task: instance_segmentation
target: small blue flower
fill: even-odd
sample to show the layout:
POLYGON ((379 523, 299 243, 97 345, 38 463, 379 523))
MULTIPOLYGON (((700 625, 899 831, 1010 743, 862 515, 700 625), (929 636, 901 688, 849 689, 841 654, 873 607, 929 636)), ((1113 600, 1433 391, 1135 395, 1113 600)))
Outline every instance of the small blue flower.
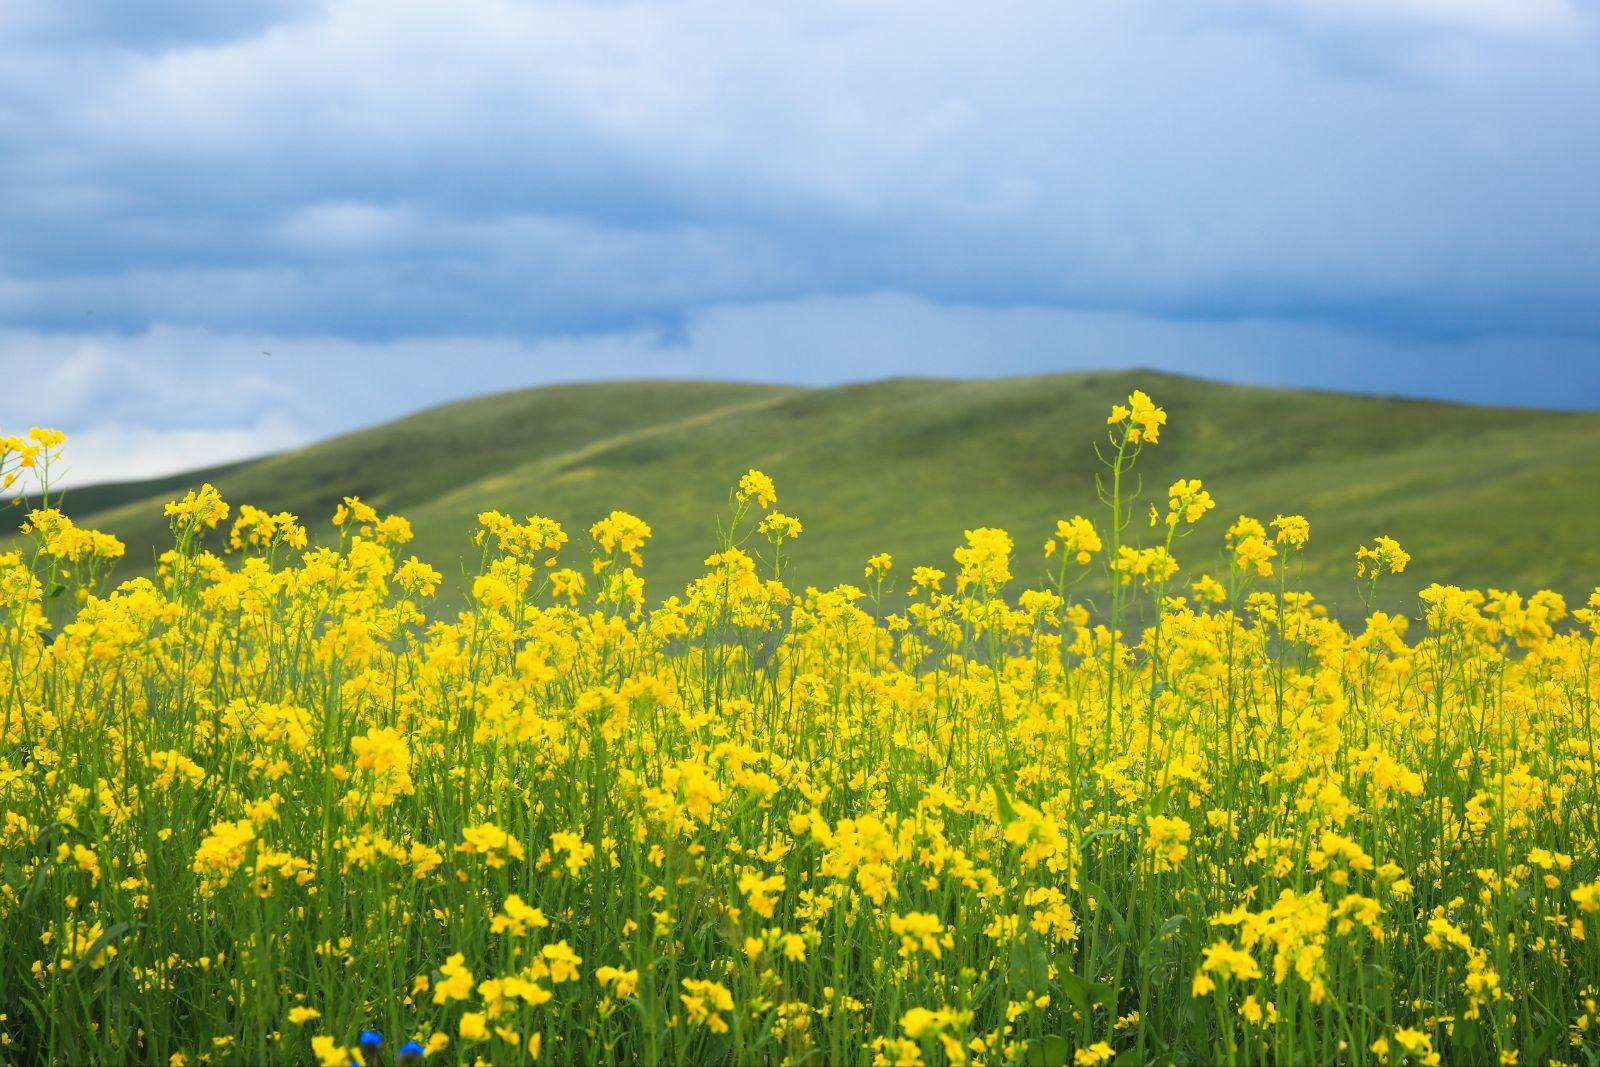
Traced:
POLYGON ((417 1040, 410 1040, 398 1048, 397 1063, 403 1066, 416 1063, 421 1059, 424 1050, 422 1045, 417 1040))
POLYGON ((376 1048, 382 1045, 382 1035, 378 1030, 366 1029, 360 1032, 358 1039, 358 1043, 363 1049, 376 1048))

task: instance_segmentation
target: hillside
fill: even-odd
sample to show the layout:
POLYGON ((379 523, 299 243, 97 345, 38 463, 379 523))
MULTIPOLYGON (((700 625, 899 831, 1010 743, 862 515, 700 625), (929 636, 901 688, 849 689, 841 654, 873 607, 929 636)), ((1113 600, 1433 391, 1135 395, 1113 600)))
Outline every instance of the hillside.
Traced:
MULTIPOLYGON (((159 506, 185 483, 210 478, 230 501, 295 512, 321 531, 341 495, 354 494, 413 520, 416 552, 452 577, 465 565, 474 515, 483 509, 546 514, 564 523, 581 553, 588 524, 614 507, 636 512, 655 527, 645 562, 654 595, 666 596, 698 571, 731 485, 751 465, 775 477, 784 509, 805 522, 792 574, 808 585, 858 580, 867 555, 890 550, 901 564, 946 564, 965 527, 1006 527, 1018 541, 1016 573, 1031 581, 1054 518, 1095 509, 1093 443, 1103 437, 1105 411, 1135 387, 1146 389, 1171 413, 1170 428, 1141 461, 1146 487, 1160 493, 1176 477, 1201 477, 1219 508, 1178 551, 1189 575, 1212 567, 1226 523, 1239 514, 1305 513, 1313 522, 1313 543, 1305 554, 1306 584, 1344 615, 1360 609, 1349 576, 1354 546, 1378 533, 1392 533, 1415 555, 1417 575, 1475 585, 1586 594, 1600 579, 1600 415, 1486 408, 1365 396, 1235 386, 1143 371, 983 380, 891 380, 822 390, 728 383, 630 382, 553 386, 459 402, 272 457, 152 483, 82 489, 68 496, 67 510, 82 522, 117 533, 129 544, 126 573, 146 569, 166 533, 159 506)), ((1389 603, 1405 603, 1414 589, 1396 580, 1389 603)))

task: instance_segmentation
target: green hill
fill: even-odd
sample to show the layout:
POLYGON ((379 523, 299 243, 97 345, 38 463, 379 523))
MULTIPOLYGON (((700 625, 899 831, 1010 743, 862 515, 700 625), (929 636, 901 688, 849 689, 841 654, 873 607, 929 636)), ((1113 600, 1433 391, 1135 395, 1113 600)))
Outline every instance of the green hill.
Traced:
POLYGON ((1229 385, 1150 372, 1116 372, 983 380, 891 380, 822 390, 746 384, 643 381, 550 386, 455 403, 268 458, 149 483, 87 488, 68 494, 66 509, 82 522, 114 532, 130 545, 124 571, 147 569, 166 532, 159 505, 187 484, 209 478, 229 501, 295 512, 321 532, 341 495, 354 494, 413 520, 416 553, 453 576, 471 553, 467 535, 481 509, 544 514, 562 521, 583 553, 587 525, 614 507, 632 511, 654 525, 645 567, 656 597, 675 591, 698 571, 731 486, 752 465, 776 478, 782 508, 806 524, 791 573, 807 585, 858 580, 867 555, 889 550, 901 566, 927 562, 946 567, 964 528, 985 524, 1009 529, 1018 542, 1016 574, 1030 581, 1040 572, 1039 549, 1058 517, 1095 511, 1093 443, 1104 438, 1106 411, 1133 388, 1143 388, 1170 412, 1170 426, 1140 462, 1148 497, 1179 477, 1201 477, 1219 505, 1178 552, 1189 576, 1214 567, 1223 529, 1234 516, 1301 512, 1313 521, 1313 545, 1305 552, 1305 583, 1344 615, 1360 610, 1350 575, 1354 547, 1380 532, 1396 536, 1416 558, 1411 571, 1393 584, 1392 604, 1431 580, 1587 595, 1600 578, 1600 416, 1229 385))

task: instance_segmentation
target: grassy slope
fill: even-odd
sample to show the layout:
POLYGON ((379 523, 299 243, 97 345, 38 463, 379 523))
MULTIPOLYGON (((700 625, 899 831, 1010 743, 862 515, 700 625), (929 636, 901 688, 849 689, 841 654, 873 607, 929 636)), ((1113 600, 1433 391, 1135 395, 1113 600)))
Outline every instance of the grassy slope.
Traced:
MULTIPOLYGON (((965 527, 991 524, 1009 529, 1018 540, 1018 576, 1036 576, 1039 548, 1057 517, 1095 508, 1093 443, 1104 436, 1104 413, 1133 387, 1143 387, 1170 411, 1171 426, 1141 462, 1147 487, 1161 492, 1174 477, 1201 476, 1220 508, 1178 552, 1190 575, 1211 565, 1226 522, 1243 511, 1269 520, 1278 512, 1303 511, 1313 522, 1313 545, 1305 557, 1307 584, 1345 614, 1358 609, 1348 574, 1353 547, 1377 533, 1390 532, 1415 554, 1414 583, 1394 583, 1398 595, 1427 580, 1585 594, 1600 578, 1600 417, 1232 386, 1143 371, 970 381, 896 380, 824 390, 731 384, 640 382, 550 387, 460 402, 304 449, 230 468, 213 477, 227 498, 324 520, 342 494, 353 493, 413 519, 417 553, 452 575, 461 564, 474 514, 487 508, 557 517, 581 546, 586 525, 613 507, 634 511, 655 526, 646 569, 658 597, 681 586, 710 548, 717 511, 740 472, 753 465, 775 476, 782 509, 800 516, 807 528, 794 553, 799 578, 811 585, 858 579, 866 555, 887 549, 904 565, 926 561, 945 567, 965 527)), ((130 570, 147 564, 160 537, 163 491, 142 501, 95 507, 108 496, 85 489, 67 505, 82 521, 116 532, 130 544, 130 570)))

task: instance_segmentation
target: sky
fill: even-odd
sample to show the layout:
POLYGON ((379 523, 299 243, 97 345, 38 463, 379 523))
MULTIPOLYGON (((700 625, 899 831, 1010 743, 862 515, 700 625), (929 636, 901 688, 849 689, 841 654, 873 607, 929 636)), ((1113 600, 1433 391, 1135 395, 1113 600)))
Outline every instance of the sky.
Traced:
POLYGON ((0 431, 44 423, 68 429, 74 481, 146 476, 276 450, 460 396, 551 381, 612 377, 719 377, 822 384, 899 374, 982 375, 1142 365, 1233 380, 1560 407, 1600 407, 1600 0, 999 0, 981 4, 915 0, 259 0, 245 5, 173 0, 6 0, 0 7, 0 431))

